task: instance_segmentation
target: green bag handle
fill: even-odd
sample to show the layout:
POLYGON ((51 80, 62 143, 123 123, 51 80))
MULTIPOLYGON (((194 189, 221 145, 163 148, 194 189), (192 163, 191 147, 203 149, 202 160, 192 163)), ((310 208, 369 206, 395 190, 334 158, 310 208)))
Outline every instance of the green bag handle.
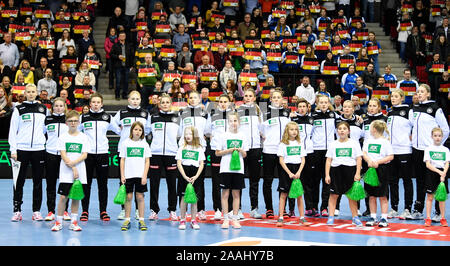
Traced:
POLYGON ((123 205, 125 204, 127 195, 126 194, 126 188, 124 184, 122 184, 119 188, 119 189, 114 199, 114 203, 116 204, 123 205))
POLYGON ((188 183, 186 187, 184 198, 184 202, 189 204, 193 204, 197 203, 197 198, 194 187, 193 186, 191 183, 188 183))
POLYGON ((73 200, 82 200, 84 197, 83 187, 81 181, 78 179, 76 179, 73 183, 69 192, 68 198, 72 199, 73 200))
POLYGON ((236 149, 235 151, 233 151, 230 162, 230 170, 240 170, 241 168, 240 162, 239 153, 236 149))
POLYGON ((288 196, 290 198, 297 198, 303 195, 304 194, 304 190, 301 182, 300 179, 294 179, 292 182, 290 190, 288 196))

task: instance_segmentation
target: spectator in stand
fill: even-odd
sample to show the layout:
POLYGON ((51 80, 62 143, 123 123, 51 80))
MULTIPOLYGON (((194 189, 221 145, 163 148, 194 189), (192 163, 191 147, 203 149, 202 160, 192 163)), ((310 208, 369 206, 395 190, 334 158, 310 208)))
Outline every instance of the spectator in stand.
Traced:
POLYGON ((116 100, 120 100, 120 95, 122 92, 122 99, 127 99, 128 91, 129 73, 133 66, 134 56, 134 49, 131 44, 126 41, 126 32, 119 32, 119 41, 113 45, 110 55, 111 56, 113 69, 115 70, 116 80, 115 96, 116 100))
POLYGON ((109 34, 105 39, 104 47, 105 51, 106 64, 106 68, 105 70, 109 72, 109 88, 111 91, 114 87, 114 72, 112 64, 112 60, 110 56, 110 54, 112 47, 118 40, 116 33, 116 29, 113 27, 109 29, 108 34, 109 34))
POLYGON ((3 64, 10 67, 12 71, 16 71, 16 70, 19 65, 19 59, 20 57, 18 48, 16 44, 12 42, 12 38, 11 33, 8 32, 3 35, 4 43, 0 44, 0 59, 2 60, 3 64))
POLYGON ((421 36, 419 34, 419 30, 418 26, 414 26, 411 35, 408 36, 406 47, 406 54, 411 63, 410 67, 415 73, 416 66, 421 66, 425 65, 426 61, 426 54, 425 45, 426 47, 425 39, 421 36))
POLYGON ((299 98, 303 98, 308 101, 311 105, 314 105, 315 103, 315 99, 316 97, 314 88, 310 85, 310 79, 308 76, 304 76, 302 79, 302 84, 296 88, 296 90, 295 95, 299 98))
POLYGON ((51 68, 47 68, 44 74, 45 76, 37 82, 37 89, 38 93, 39 93, 44 90, 48 92, 48 95, 51 100, 57 96, 57 84, 53 79, 53 72, 51 68))
POLYGON ((21 62, 15 76, 15 82, 17 82, 17 79, 18 75, 22 74, 24 76, 25 82, 29 84, 32 83, 34 84, 34 74, 30 67, 30 66, 29 62, 25 59, 21 61, 21 62))

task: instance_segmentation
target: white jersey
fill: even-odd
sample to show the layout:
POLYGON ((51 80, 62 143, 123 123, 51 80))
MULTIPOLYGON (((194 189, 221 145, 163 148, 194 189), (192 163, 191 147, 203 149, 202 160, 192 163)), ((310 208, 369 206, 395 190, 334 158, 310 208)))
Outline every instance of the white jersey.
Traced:
POLYGON ((182 165, 185 166, 193 166, 198 168, 200 164, 200 161, 204 161, 205 159, 205 154, 203 148, 201 147, 194 148, 194 147, 190 145, 186 145, 185 147, 180 147, 177 152, 177 154, 175 158, 177 160, 181 160, 182 165))
POLYGON ((382 137, 376 139, 374 138, 365 140, 363 146, 363 152, 366 152, 368 157, 373 161, 377 161, 382 159, 390 155, 394 155, 394 152, 391 143, 386 139, 382 137))
POLYGON ((448 148, 442 145, 436 146, 434 144, 427 147, 424 152, 424 157, 423 162, 429 161, 435 167, 440 169, 444 169, 446 163, 450 161, 450 153, 448 148))
POLYGON ((125 158, 124 175, 125 179, 134 178, 142 178, 144 171, 146 158, 151 157, 150 147, 145 139, 145 138, 138 141, 135 141, 129 138, 124 140, 120 150, 119 157, 125 158))
MULTIPOLYGON (((236 133, 232 133, 228 131, 221 135, 220 142, 216 149, 220 150, 224 150, 235 147, 237 148, 241 148, 246 151, 249 151, 247 140, 243 133, 240 132, 236 133)), ((241 168, 240 170, 230 170, 230 164, 232 153, 221 156, 220 167, 220 173, 237 173, 244 174, 244 161, 241 153, 239 153, 240 162, 241 168)))
POLYGON ((354 140, 349 138, 346 142, 341 142, 338 140, 333 141, 329 146, 326 155, 327 158, 332 158, 331 166, 336 167, 341 165, 350 166, 356 166, 356 158, 362 156, 362 151, 359 143, 354 140))
POLYGON ((283 157, 285 165, 286 164, 300 164, 302 159, 302 157, 306 157, 306 152, 301 142, 300 143, 296 141, 289 141, 289 145, 284 144, 286 143, 280 142, 277 155, 280 157, 283 157))
MULTIPOLYGON (((71 135, 67 132, 60 136, 57 142, 57 148, 59 152, 64 151, 66 152, 66 156, 71 160, 75 160, 79 158, 83 153, 88 153, 90 148, 90 143, 88 137, 84 133, 80 132, 75 136, 71 135)), ((59 178, 61 183, 73 183, 73 170, 65 164, 63 160, 61 160, 60 167, 60 174, 59 178)), ((76 165, 77 171, 78 169, 79 179, 82 184, 87 184, 86 169, 85 162, 83 161, 76 165)))

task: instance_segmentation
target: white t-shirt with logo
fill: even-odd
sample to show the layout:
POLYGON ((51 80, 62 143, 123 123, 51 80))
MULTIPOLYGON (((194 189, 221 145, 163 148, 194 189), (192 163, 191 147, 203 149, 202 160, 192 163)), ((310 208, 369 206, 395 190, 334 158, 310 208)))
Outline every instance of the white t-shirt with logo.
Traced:
MULTIPOLYGON (((249 150, 247 139, 244 134, 239 132, 237 133, 232 133, 228 131, 221 135, 220 140, 220 144, 217 146, 218 150, 224 150, 235 147, 237 148, 241 148, 245 151, 249 150)), ((241 168, 240 170, 230 170, 230 164, 232 153, 221 156, 220 167, 220 173, 237 173, 244 174, 244 161, 241 153, 239 153, 240 162, 241 168)))
POLYGON ((356 166, 356 158, 362 155, 362 151, 359 142, 349 138, 347 141, 343 142, 336 140, 331 143, 327 151, 326 156, 328 158, 332 158, 331 166, 336 167, 341 165, 350 166, 356 166))
MULTIPOLYGON (((80 132, 75 136, 70 134, 66 132, 59 137, 57 141, 57 151, 66 151, 66 156, 72 161, 77 159, 84 153, 89 153, 89 139, 84 133, 80 132)), ((73 172, 72 168, 66 165, 63 160, 61 160, 60 167, 60 183, 73 183, 74 179, 73 176, 73 172)), ((85 162, 83 161, 76 165, 77 171, 78 169, 79 179, 82 184, 87 184, 86 169, 85 162)))
POLYGON ((450 161, 450 153, 448 148, 442 145, 436 146, 434 144, 429 146, 424 150, 424 157, 423 162, 429 161, 433 166, 437 168, 442 169, 445 167, 445 163, 450 161))
POLYGON ((277 155, 280 157, 283 157, 285 165, 286 164, 300 164, 301 162, 301 158, 306 156, 306 152, 302 144, 298 142, 295 140, 293 141, 289 140, 289 145, 287 145, 282 142, 280 142, 278 149, 277 155))
POLYGON ((142 178, 144 171, 146 158, 152 157, 150 148, 145 138, 137 141, 128 138, 123 141, 118 157, 125 158, 125 162, 124 173, 125 179, 134 178, 142 178))
POLYGON ((176 160, 181 160, 183 166, 193 166, 198 168, 200 164, 200 161, 204 161, 205 159, 205 155, 202 146, 196 148, 190 145, 186 145, 185 147, 181 147, 179 148, 175 157, 176 160))
POLYGON ((367 155, 371 160, 376 161, 380 160, 390 155, 394 155, 394 152, 391 144, 386 138, 382 137, 376 139, 375 138, 367 139, 364 142, 363 147, 363 151, 367 153, 367 155))

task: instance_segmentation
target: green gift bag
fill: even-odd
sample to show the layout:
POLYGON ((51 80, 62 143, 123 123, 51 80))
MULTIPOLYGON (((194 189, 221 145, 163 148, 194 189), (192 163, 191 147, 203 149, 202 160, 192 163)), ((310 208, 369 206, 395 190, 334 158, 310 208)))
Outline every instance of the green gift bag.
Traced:
POLYGON ((350 188, 348 192, 347 190, 346 196, 351 200, 357 201, 360 200, 364 199, 366 197, 366 193, 363 187, 359 181, 355 181, 352 186, 351 189, 350 188))
POLYGON ((70 189, 68 197, 69 198, 73 200, 82 200, 84 197, 83 187, 81 181, 78 179, 76 179, 70 189))
POLYGON ((235 151, 233 151, 230 162, 230 170, 240 170, 241 168, 240 162, 239 153, 236 149, 235 151))
POLYGON ((447 191, 444 183, 442 182, 441 181, 437 188, 434 194, 434 196, 435 200, 440 202, 448 200, 447 199, 447 191))
POLYGON ((114 199, 114 202, 115 204, 124 205, 126 201, 127 196, 126 193, 126 188, 124 184, 122 185, 121 185, 114 199))
POLYGON ((366 172, 364 175, 364 182, 369 185, 372 186, 376 187, 380 185, 377 173, 375 168, 371 167, 366 171, 366 172))
POLYGON ((197 203, 197 199, 194 187, 193 186, 191 183, 188 183, 186 187, 184 198, 184 202, 189 204, 193 204, 197 203))
POLYGON ((303 195, 304 193, 303 187, 301 182, 300 179, 294 179, 292 182, 290 190, 288 196, 290 198, 297 198, 303 195))

